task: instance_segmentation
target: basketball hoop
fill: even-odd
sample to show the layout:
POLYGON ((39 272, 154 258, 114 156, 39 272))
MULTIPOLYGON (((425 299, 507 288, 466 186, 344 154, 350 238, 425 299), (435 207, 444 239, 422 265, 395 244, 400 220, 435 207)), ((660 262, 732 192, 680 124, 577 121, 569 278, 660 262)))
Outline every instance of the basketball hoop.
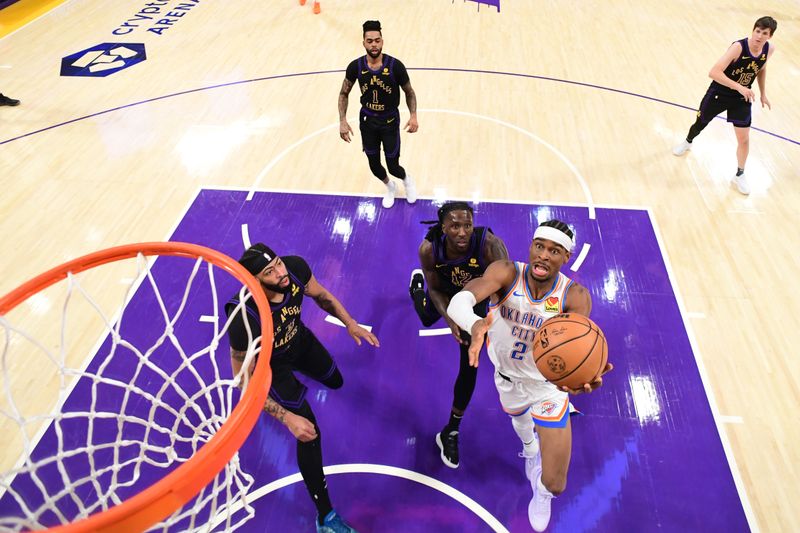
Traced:
MULTIPOLYGON (((39 418, 46 427, 39 432, 58 442, 58 448, 45 457, 35 441, 22 434, 23 456, 14 469, 0 472, 0 515, 13 506, 23 511, 11 517, 0 516, 0 528, 13 531, 50 527, 56 532, 121 531, 143 531, 153 526, 200 530, 246 495, 253 478, 241 470, 237 454, 264 407, 271 380, 269 361, 273 342, 271 312, 264 293, 256 279, 234 259, 212 249, 188 243, 170 242, 133 244, 107 249, 72 260, 33 278, 0 299, 0 339, 5 400, 0 409, 8 426, 15 421, 23 434, 33 418, 22 415, 8 386, 12 380, 6 373, 13 360, 15 347, 44 351, 64 384, 59 390, 59 402, 66 407, 72 402, 76 385, 92 392, 91 404, 84 410, 47 413, 39 418), (26 332, 9 321, 9 313, 25 301, 65 279, 68 285, 61 321, 62 352, 68 332, 66 314, 73 300, 88 304, 97 311, 104 324, 103 343, 109 353, 99 364, 89 363, 86 368, 65 368, 62 354, 36 340, 36 333, 26 332), (226 335, 232 317, 219 321, 216 272, 231 274, 240 290, 241 302, 253 298, 260 314, 263 337, 251 338, 242 371, 232 378, 222 377, 215 356, 218 341, 226 335), (76 274, 126 260, 136 260, 138 276, 128 282, 125 302, 116 319, 107 319, 76 274), (186 309, 204 303, 212 303, 213 337, 208 345, 187 355, 184 347, 190 343, 179 338, 186 325, 198 329, 196 317, 186 318, 186 309), (165 329, 150 345, 138 346, 128 337, 138 326, 163 318, 165 329), (154 303, 151 309, 134 311, 154 320, 136 322, 126 329, 128 303, 138 299, 141 291, 154 303), (130 383, 108 371, 124 357, 132 369, 130 383), (174 272, 189 272, 184 290, 168 292, 158 286, 176 284, 174 272), (100 424, 117 427, 116 440, 97 441, 100 424), (100 406, 115 394, 120 394, 120 413, 108 413, 100 406), (75 429, 77 423, 87 426, 86 442, 79 442, 75 429), (41 488, 42 495, 15 488, 15 482, 41 488), (76 466, 87 463, 93 467, 88 476, 74 474, 76 466), (251 377, 247 372, 258 352, 259 342, 264 346, 251 377), (140 383, 146 374, 149 383, 159 376, 164 380, 148 389, 140 383), (47 472, 57 473, 55 487, 42 481, 47 472), (160 479, 141 488, 137 486, 148 477, 160 479), (209 517, 202 525, 194 526, 196 516, 209 517), (244 386, 237 403, 233 392, 237 386, 244 386), (172 470, 165 476, 152 473, 159 468, 172 470), (169 405, 168 398, 179 398, 178 405, 169 405), (98 501, 82 501, 87 493, 98 501), (209 277, 196 276, 205 267, 209 277), (110 464, 100 464, 102 458, 112 458, 110 464), (181 509, 194 498, 194 507, 181 509), (164 353, 163 363, 152 359, 164 353)), ((235 529, 254 513, 244 501, 249 516, 234 524, 228 515, 225 529, 235 529)), ((229 362, 227 350, 219 359, 229 362)))

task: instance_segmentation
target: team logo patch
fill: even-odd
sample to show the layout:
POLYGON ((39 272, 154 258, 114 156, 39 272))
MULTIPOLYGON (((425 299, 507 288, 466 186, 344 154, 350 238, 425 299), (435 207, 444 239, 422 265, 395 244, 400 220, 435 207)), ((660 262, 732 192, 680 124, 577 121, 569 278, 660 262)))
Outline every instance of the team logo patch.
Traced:
POLYGON ((146 60, 145 45, 138 43, 103 43, 65 57, 61 60, 61 76, 96 77, 104 77, 112 74, 146 60))
POLYGON ((545 312, 559 312, 559 298, 554 296, 553 296, 546 299, 544 303, 545 303, 545 312))
POLYGON ((552 401, 548 400, 541 404, 539 411, 540 411, 540 415, 548 415, 546 416, 552 415, 557 407, 557 403, 552 401))
POLYGON ((469 262, 471 266, 477 265, 477 259, 475 258, 470 258, 469 262))

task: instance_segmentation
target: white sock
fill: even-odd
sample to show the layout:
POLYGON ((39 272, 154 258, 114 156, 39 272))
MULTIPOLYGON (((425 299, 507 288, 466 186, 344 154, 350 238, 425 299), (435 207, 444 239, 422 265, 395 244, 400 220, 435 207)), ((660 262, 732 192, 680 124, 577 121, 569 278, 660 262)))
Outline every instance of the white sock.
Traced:
POLYGON ((528 443, 532 444, 535 438, 534 435, 534 424, 532 418, 529 413, 525 413, 518 416, 512 416, 511 419, 513 428, 523 443, 523 444, 528 443))
POLYGON ((540 475, 537 479, 537 491, 539 494, 551 497, 555 496, 549 491, 547 489, 543 484, 541 480, 541 476, 540 475))

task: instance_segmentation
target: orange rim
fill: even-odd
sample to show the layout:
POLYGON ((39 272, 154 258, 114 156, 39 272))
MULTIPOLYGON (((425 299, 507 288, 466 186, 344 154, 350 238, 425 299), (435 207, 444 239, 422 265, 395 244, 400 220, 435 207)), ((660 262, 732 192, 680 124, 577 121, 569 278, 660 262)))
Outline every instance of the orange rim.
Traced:
POLYGON ((260 314, 262 326, 262 347, 269 347, 261 352, 249 386, 223 426, 191 459, 154 484, 133 497, 106 511, 99 512, 73 524, 58 526, 48 530, 61 533, 94 532, 142 531, 167 517, 190 500, 212 481, 241 446, 255 424, 265 403, 272 377, 269 362, 272 353, 273 331, 270 307, 260 284, 247 270, 231 257, 206 247, 182 242, 153 242, 118 246, 83 256, 42 273, 0 298, 0 315, 4 315, 31 296, 66 278, 68 273, 78 273, 100 265, 134 257, 141 253, 146 256, 170 255, 191 258, 201 258, 223 269, 244 283, 252 294, 260 314))

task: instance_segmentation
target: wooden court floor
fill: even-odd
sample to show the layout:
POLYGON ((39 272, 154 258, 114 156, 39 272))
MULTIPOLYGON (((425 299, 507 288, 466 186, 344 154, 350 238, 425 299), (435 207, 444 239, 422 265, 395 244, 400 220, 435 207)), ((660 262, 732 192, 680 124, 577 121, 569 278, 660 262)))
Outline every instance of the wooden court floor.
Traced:
MULTIPOLYGON (((365 19, 381 19, 386 51, 408 66, 419 103, 420 132, 403 135, 402 161, 424 197, 649 208, 653 213, 722 433, 752 513, 753 530, 790 532, 800 520, 800 463, 798 415, 800 367, 794 349, 800 342, 799 238, 800 98, 800 6, 787 2, 609 2, 502 1, 500 10, 457 0, 323 1, 319 16, 290 0, 185 3, 180 16, 144 11, 147 2, 67 1, 15 30, 2 18, 7 35, 0 40, 0 92, 23 101, 19 107, 0 107, 0 295, 41 271, 73 257, 116 244, 167 238, 200 186, 380 195, 382 186, 369 173, 358 136, 349 146, 338 138, 336 100, 347 62, 362 54, 360 25, 365 19), (769 14, 779 21, 766 80, 772 111, 755 105, 747 170, 754 192, 745 198, 728 185, 735 168, 735 140, 730 126, 720 119, 710 124, 683 159, 672 156, 669 149, 685 135, 709 81, 706 73, 731 42, 748 35, 756 18, 769 14), (147 59, 106 77, 59 76, 63 58, 104 43, 144 44, 147 59)), ((30 405, 45 402, 53 383, 28 364, 13 368, 12 386, 30 391, 30 405)), ((26 323, 53 321, 57 310, 38 301, 20 310, 26 323)), ((13 442, 2 445, 2 464, 14 463, 18 451, 13 442)), ((96 339, 89 325, 77 324, 89 345, 96 339)), ((355 129, 356 97, 351 94, 349 116, 355 129)))

